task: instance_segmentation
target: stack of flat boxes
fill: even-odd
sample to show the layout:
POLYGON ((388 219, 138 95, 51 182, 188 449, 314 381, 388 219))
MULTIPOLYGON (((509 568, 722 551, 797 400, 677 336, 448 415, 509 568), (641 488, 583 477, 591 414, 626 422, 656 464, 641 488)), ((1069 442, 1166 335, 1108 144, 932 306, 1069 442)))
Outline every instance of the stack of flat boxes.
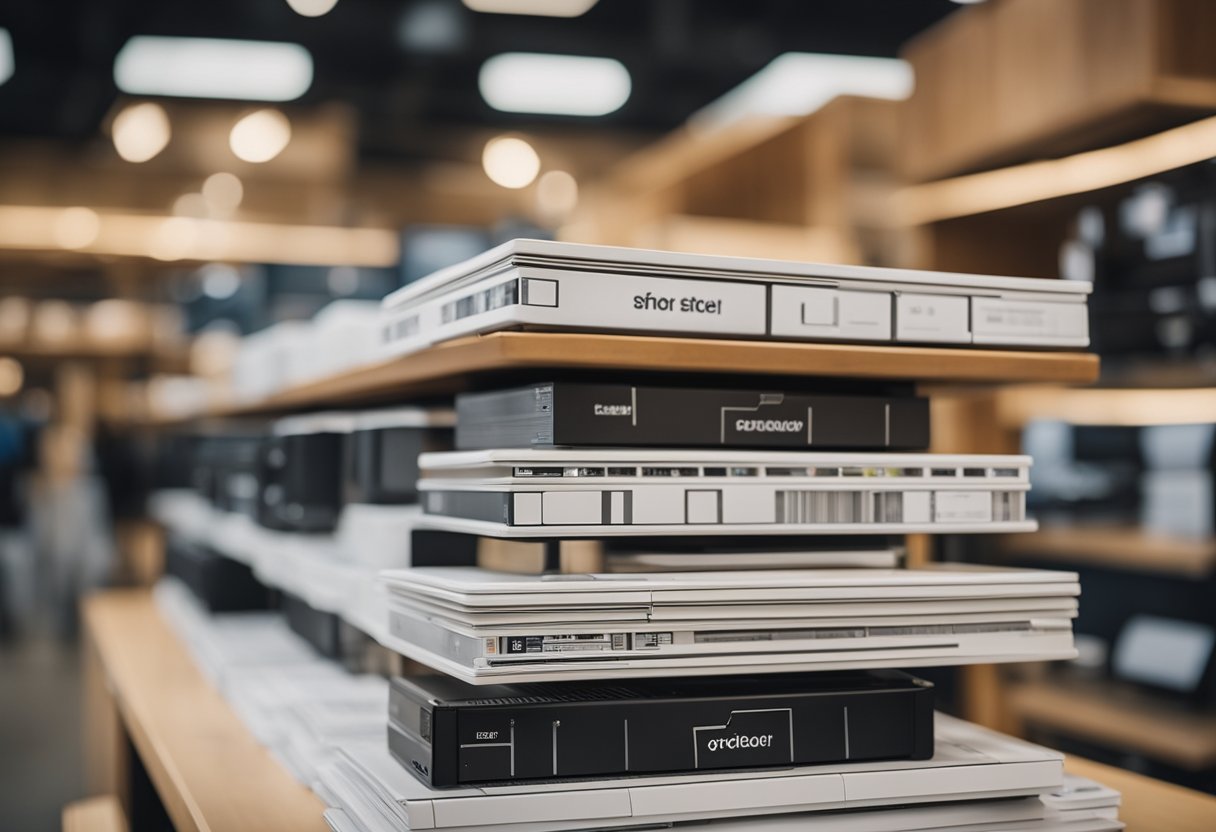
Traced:
MULTIPOLYGON (((457 451, 423 455, 419 486, 429 526, 451 532, 516 541, 594 540, 642 570, 660 563, 679 572, 521 575, 454 566, 383 572, 390 594, 389 646, 440 672, 393 680, 389 748, 419 785, 396 785, 393 797, 411 828, 579 830, 711 821, 744 830, 781 821, 767 816, 861 808, 874 810, 822 820, 886 829, 1010 822, 1009 829, 1118 829, 1108 794, 1088 807, 1063 798, 1059 756, 942 716, 931 729, 931 685, 884 668, 1070 657, 1077 577, 1068 573, 960 568, 905 571, 874 567, 876 551, 898 558, 884 534, 1031 530, 1023 510, 1029 458, 911 454, 928 444, 927 409, 908 389, 689 389, 679 382, 607 384, 584 378, 458 398, 457 451), (716 568, 723 550, 733 550, 732 572, 716 568)), ((460 335, 523 327, 764 338, 1065 346, 1084 345, 1084 290, 1052 283, 752 261, 516 240, 386 298, 383 334, 389 352, 407 352, 460 335)))

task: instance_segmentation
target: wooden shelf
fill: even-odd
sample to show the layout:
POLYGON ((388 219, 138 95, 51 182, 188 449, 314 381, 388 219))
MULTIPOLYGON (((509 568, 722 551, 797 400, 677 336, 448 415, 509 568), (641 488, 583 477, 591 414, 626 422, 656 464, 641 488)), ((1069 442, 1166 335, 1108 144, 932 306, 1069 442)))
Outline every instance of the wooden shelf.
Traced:
POLYGON ((1153 830, 1157 832, 1210 832, 1216 824, 1216 797, 1193 790, 1149 778, 1139 774, 1074 756, 1067 756, 1065 762, 1065 772, 1091 779, 1120 792, 1123 797, 1118 816, 1128 830, 1153 830))
POLYGON ((1011 712, 1023 723, 1043 726, 1061 733, 1136 752, 1190 770, 1201 770, 1216 765, 1216 715, 1187 712, 1181 705, 1152 696, 1132 687, 1106 681, 1052 680, 1012 684, 1006 692, 1011 712))
POLYGON ((1196 540, 1148 533, 1136 526, 1096 525, 1068 527, 1047 527, 1034 534, 1010 535, 1001 538, 1000 550, 1006 556, 1059 561, 1138 571, 1175 575, 1191 578, 1205 578, 1216 569, 1216 539, 1196 540))
POLYGON ((328 828, 323 819, 324 806, 311 792, 293 780, 286 770, 251 736, 233 711, 199 671, 181 643, 160 616, 148 591, 118 591, 92 596, 82 604, 89 649, 95 651, 122 722, 177 831, 220 832, 237 829, 253 832, 323 832, 328 828))
POLYGON ((891 209, 894 224, 916 226, 1060 200, 1122 185, 1216 157, 1216 117, 1211 117, 1122 144, 1055 159, 1040 161, 908 187, 894 194, 891 209))
POLYGON ((1002 390, 997 395, 997 415, 1002 424, 1018 429, 1034 419, 1058 420, 1076 425, 1148 426, 1155 425, 1198 424, 1216 422, 1216 388, 1109 388, 1063 389, 1056 387, 1025 387, 1002 390))
POLYGON ((222 408, 206 415, 220 417, 270 414, 317 407, 336 407, 447 394, 467 388, 477 376, 493 371, 531 371, 538 377, 549 371, 571 370, 736 374, 751 376, 811 376, 858 379, 985 383, 1028 382, 1088 383, 1098 374, 1098 357, 1086 353, 860 345, 564 333, 504 332, 450 341, 413 354, 277 393, 262 401, 222 408))
POLYGON ((73 361, 102 362, 125 362, 146 361, 166 372, 190 372, 190 350, 188 344, 172 347, 154 347, 148 344, 101 344, 79 341, 72 342, 57 344, 0 343, 0 354, 27 363, 73 361))
POLYGON ((67 805, 62 812, 62 832, 128 832, 129 828, 119 802, 113 797, 109 795, 84 799, 67 805))

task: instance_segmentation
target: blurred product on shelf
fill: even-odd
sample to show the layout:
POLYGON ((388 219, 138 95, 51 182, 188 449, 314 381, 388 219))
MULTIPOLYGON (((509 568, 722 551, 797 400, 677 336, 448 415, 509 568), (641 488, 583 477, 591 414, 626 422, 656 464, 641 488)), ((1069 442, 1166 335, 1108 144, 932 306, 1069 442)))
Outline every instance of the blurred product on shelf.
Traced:
POLYGON ((1180 696, 1198 705, 1216 706, 1216 626, 1199 622, 1136 614, 1126 622, 1115 643, 1111 658, 1111 672, 1114 677, 1180 696))
POLYGON ((1092 345, 1101 356, 1116 359, 1148 358, 1175 360, 1208 358, 1216 332, 1216 187, 1216 164, 1207 162, 1183 168, 1119 190, 1119 195, 1085 207, 1078 212, 1070 235, 1061 248, 1060 265, 1063 278, 1093 283, 1095 291, 1090 301, 1092 345))
POLYGON ((1145 528, 1152 533, 1195 539, 1209 539, 1216 535, 1216 459, 1213 455, 1216 424, 1148 426, 1141 429, 1142 452, 1147 468, 1143 475, 1143 506, 1141 521, 1145 528))
POLYGON ((1027 497, 1027 507, 1043 524, 1108 523, 1125 523, 1140 512, 1142 464, 1138 438, 1140 429, 1133 427, 1077 426, 1055 421, 1035 421, 1026 425, 1022 435, 1022 450, 1036 461, 1030 472, 1031 490, 1027 497))

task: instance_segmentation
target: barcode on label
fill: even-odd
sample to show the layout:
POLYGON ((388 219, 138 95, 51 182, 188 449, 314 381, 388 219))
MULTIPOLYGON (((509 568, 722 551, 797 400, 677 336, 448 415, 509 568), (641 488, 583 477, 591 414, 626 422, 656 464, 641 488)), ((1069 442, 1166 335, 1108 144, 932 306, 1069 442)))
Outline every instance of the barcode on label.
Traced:
POLYGON ((866 492, 845 492, 780 490, 775 493, 777 523, 792 524, 842 524, 928 522, 930 515, 937 522, 955 523, 968 522, 1020 522, 1025 518, 1024 494, 1020 492, 938 492, 931 494, 932 510, 928 510, 923 492, 906 494, 898 491, 866 492), (910 514, 905 518, 905 495, 910 499, 919 496, 918 503, 926 506, 926 516, 922 517, 916 508, 908 508, 910 514))
POLYGON ((992 497, 992 518, 994 522, 1018 522, 1024 520, 1024 494, 1020 492, 993 492, 992 497))
POLYGON ((837 492, 782 490, 776 492, 776 519, 778 523, 801 524, 898 523, 903 521, 903 492, 837 492))

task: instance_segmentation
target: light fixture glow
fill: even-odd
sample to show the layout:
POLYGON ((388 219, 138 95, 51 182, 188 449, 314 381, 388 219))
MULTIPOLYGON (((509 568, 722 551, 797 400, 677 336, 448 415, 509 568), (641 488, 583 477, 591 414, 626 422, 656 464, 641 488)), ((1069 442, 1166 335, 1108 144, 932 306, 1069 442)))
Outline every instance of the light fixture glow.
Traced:
POLYGON ((312 18, 320 17, 331 11, 336 5, 339 0, 287 0, 288 5, 299 15, 312 18))
POLYGON ((0 357, 0 396, 12 396, 21 390, 24 382, 24 373, 22 365, 14 359, 9 357, 0 357))
POLYGON ((474 11, 484 13, 560 17, 571 18, 581 16, 596 4, 597 0, 461 0, 465 6, 474 11))
POLYGON ((218 300, 223 300, 232 297, 239 290, 241 283, 240 275, 236 268, 228 264, 212 263, 200 270, 203 293, 208 297, 218 300))
MULTIPOLYGON (((81 249, 92 253, 125 257, 151 257, 153 249, 165 255, 178 251, 181 259, 206 261, 277 263, 326 266, 347 265, 381 268, 395 265, 401 256, 397 230, 387 228, 292 225, 126 213, 99 211, 100 229, 96 240, 81 249), (175 239, 191 243, 187 245, 173 245, 175 239)), ((65 209, 56 207, 0 204, 0 250, 41 251, 61 249, 55 228, 65 209)))
POLYGON ((533 182, 540 170, 540 160, 538 154, 529 143, 520 138, 508 136, 501 136, 492 139, 485 145, 482 156, 482 164, 487 176, 495 183, 505 188, 514 189, 524 188, 533 182))
POLYGON ((176 197, 172 207, 172 213, 176 216, 189 217, 199 219, 207 217, 207 204, 202 194, 195 192, 188 192, 176 197))
POLYGON ((241 160, 252 163, 262 163, 267 162, 279 155, 290 141, 291 133, 290 120, 281 112, 274 109, 262 109, 249 114, 237 121, 230 133, 229 142, 232 152, 241 160))
POLYGON ((573 211, 578 201, 578 183, 570 173, 562 170, 551 170, 544 173, 539 179, 536 192, 538 211, 547 218, 562 219, 573 211))
POLYGON ((164 109, 158 103, 144 102, 124 108, 115 118, 111 127, 111 135, 117 154, 126 161, 136 163, 146 162, 158 155, 167 145, 172 135, 169 120, 164 109))
POLYGON ((90 245, 97 240, 100 229, 100 220, 96 212, 86 207, 72 207, 63 210, 56 219, 54 225, 54 234, 57 244, 66 249, 79 249, 90 245))
POLYGON ((313 77, 313 63, 310 53, 300 44, 278 42, 150 36, 135 36, 128 40, 115 58, 114 79, 119 88, 126 93, 185 97, 267 101, 289 101, 300 97, 310 88, 313 77))
POLYGON ((239 206, 243 198, 243 186, 239 178, 229 172, 219 172, 211 175, 204 181, 201 191, 209 212, 212 216, 223 217, 230 216, 239 206))
POLYGON ((11 36, 7 29, 0 28, 0 85, 6 82, 14 74, 15 68, 15 63, 11 36))
POLYGON ((182 216, 176 216, 163 219, 155 230, 149 243, 148 252, 153 258, 164 261, 171 261, 184 259, 194 246, 198 238, 198 220, 182 216))
POLYGON ((582 56, 529 53, 505 53, 489 58, 482 66, 479 73, 479 90, 484 100, 495 109, 506 112, 591 116, 599 116, 614 112, 624 105, 631 93, 631 77, 624 65, 614 59, 582 56))
POLYGON ((750 116, 805 116, 817 110, 837 96, 854 95, 895 100, 902 100, 911 94, 914 78, 911 66, 901 59, 810 53, 784 53, 750 78, 691 116, 688 122, 696 128, 711 129, 724 126, 750 116))

